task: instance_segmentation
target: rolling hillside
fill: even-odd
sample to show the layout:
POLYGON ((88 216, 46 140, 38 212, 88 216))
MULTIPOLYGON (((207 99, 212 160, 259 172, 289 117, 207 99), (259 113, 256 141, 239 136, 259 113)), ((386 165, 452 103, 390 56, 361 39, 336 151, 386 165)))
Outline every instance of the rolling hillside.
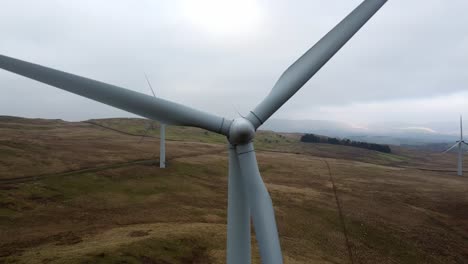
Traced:
MULTIPOLYGON (((140 144, 140 137, 148 121, 140 119, 106 119, 84 122, 0 117, 0 263, 225 263, 227 179, 226 139, 209 132, 194 128, 169 127, 167 133, 167 149, 168 169, 157 168, 159 151, 158 124, 140 144)), ((444 155, 392 146, 392 155, 350 147, 298 142, 301 135, 261 131, 255 140, 260 168, 274 203, 285 263, 350 263, 349 249, 353 263, 468 263, 468 178, 455 177, 455 154, 444 155), (347 246, 335 199, 340 200, 349 242, 347 246), (330 172, 338 192, 335 197, 330 172)), ((259 263, 258 252, 254 251, 255 263, 259 263)))

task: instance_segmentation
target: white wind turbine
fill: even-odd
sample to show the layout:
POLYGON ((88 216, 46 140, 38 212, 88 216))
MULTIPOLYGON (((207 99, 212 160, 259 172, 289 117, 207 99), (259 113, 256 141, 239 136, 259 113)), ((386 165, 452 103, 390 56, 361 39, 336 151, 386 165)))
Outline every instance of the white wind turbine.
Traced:
POLYGON ((283 261, 272 202, 268 192, 260 174, 252 141, 258 128, 308 81, 388 0, 365 0, 342 21, 287 69, 281 76, 267 96, 247 116, 229 120, 210 113, 203 112, 186 106, 101 82, 1 55, 0 56, 0 67, 6 70, 124 110, 150 119, 157 120, 166 124, 198 127, 227 136, 229 143, 228 215, 227 234, 227 263, 251 263, 250 224, 250 216, 252 218, 262 263, 271 264, 282 263, 283 261))
MULTIPOLYGON (((166 167, 165 156, 165 134, 166 126, 164 123, 160 122, 160 168, 164 168, 166 167)), ((145 73, 145 78, 150 89, 154 97, 156 98, 156 95, 152 86, 146 74, 145 73)), ((152 124, 148 123, 144 134, 141 138, 139 142, 140 143, 148 133, 150 129, 152 126, 152 124)))
POLYGON ((462 120, 462 116, 460 116, 460 140, 456 141, 456 143, 451 147, 444 152, 445 153, 449 152, 451 150, 456 147, 458 147, 458 161, 457 172, 458 176, 463 176, 463 144, 468 145, 463 139, 463 131, 462 120))

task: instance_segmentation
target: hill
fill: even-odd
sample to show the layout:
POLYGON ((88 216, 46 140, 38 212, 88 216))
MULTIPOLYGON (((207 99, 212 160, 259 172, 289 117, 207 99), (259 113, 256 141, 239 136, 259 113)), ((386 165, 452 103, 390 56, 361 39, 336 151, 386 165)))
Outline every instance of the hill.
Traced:
MULTIPOLYGON (((139 143, 147 121, 140 119, 105 119, 86 122, 0 117, 0 263, 224 263, 225 257, 227 187, 227 160, 225 139, 209 132, 194 128, 169 127, 167 133, 167 169, 158 169, 158 126, 149 132, 149 136, 139 143)), ((325 144, 300 143, 300 134, 261 131, 255 140, 261 172, 274 203, 285 263, 350 263, 346 243, 336 204, 336 196, 341 203, 351 253, 355 263, 463 263, 468 261, 468 179, 455 176, 455 154, 444 155, 393 146, 391 154, 350 147, 325 144), (337 191, 335 196, 327 162, 337 191)), ((259 263, 258 254, 254 251, 255 263, 259 263)))
POLYGON ((324 120, 298 120, 276 119, 269 119, 261 128, 278 132, 310 133, 324 135, 331 137, 348 138, 352 140, 379 144, 408 145, 424 148, 428 144, 453 142, 459 138, 459 129, 457 119, 452 122, 415 123, 387 122, 370 123, 365 125, 359 125, 348 123, 324 120))

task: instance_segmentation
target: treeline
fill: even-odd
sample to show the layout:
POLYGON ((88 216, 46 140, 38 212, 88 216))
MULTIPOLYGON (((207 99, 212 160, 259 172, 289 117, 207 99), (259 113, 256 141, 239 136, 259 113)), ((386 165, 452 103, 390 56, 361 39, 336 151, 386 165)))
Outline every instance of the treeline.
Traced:
POLYGON ((324 137, 312 134, 306 134, 301 137, 301 142, 323 143, 336 145, 340 145, 349 146, 373 150, 385 153, 391 153, 391 150, 389 146, 380 144, 363 142, 355 141, 348 139, 343 139, 328 137, 324 137))

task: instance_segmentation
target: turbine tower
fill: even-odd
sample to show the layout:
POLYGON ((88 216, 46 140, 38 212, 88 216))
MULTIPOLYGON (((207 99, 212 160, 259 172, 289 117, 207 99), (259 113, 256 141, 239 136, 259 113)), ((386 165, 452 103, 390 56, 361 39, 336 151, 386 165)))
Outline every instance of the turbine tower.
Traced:
POLYGON ((259 172, 253 141, 257 129, 287 101, 346 44, 363 25, 385 4, 388 0, 365 0, 342 21, 296 61, 283 73, 270 92, 247 116, 229 120, 210 113, 203 112, 180 104, 115 86, 9 57, 0 55, 0 68, 59 88, 144 117, 162 122, 166 124, 199 127, 226 136, 229 143, 228 205, 227 228, 227 264, 251 264, 250 218, 252 218, 262 264, 283 264, 283 260, 272 201, 259 172))
MULTIPOLYGON (((160 122, 160 168, 164 168, 166 167, 165 156, 165 132, 166 126, 164 123, 160 122)), ((150 87, 152 93, 155 98, 156 98, 156 96, 153 88, 146 74, 145 73, 145 78, 149 87, 150 87)), ((143 135, 142 140, 147 134, 150 127, 148 125, 147 127, 144 136, 143 135)))
POLYGON ((460 140, 456 141, 456 143, 451 147, 444 152, 445 153, 449 152, 451 150, 456 147, 458 147, 458 159, 457 172, 458 176, 463 176, 463 144, 468 145, 463 139, 463 133, 462 116, 460 116, 460 140))

